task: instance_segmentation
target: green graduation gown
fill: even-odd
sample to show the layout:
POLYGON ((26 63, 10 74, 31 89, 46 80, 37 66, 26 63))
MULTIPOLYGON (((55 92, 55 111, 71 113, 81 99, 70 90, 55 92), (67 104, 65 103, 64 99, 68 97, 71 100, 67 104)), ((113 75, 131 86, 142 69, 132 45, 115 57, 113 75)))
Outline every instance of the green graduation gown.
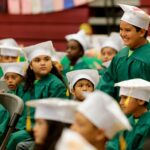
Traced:
POLYGON ((66 73, 74 70, 85 69, 90 69, 89 65, 82 59, 84 58, 80 58, 74 66, 72 66, 70 65, 70 61, 66 56, 62 59, 61 63, 63 66, 63 73, 62 71, 63 75, 66 75, 66 73))
POLYGON ((129 131, 120 132, 120 136, 117 135, 112 141, 108 142, 107 146, 107 150, 118 150, 120 149, 119 146, 120 145, 119 138, 122 134, 124 138, 126 143, 127 149, 125 150, 142 150, 145 142, 148 136, 150 136, 150 112, 148 112, 144 113, 141 117, 140 115, 140 118, 136 119, 132 116, 129 117, 129 121, 132 127, 132 129, 133 130, 129 131))
POLYGON ((0 69, 0 79, 3 75, 3 72, 1 66, 0 69))
MULTIPOLYGON (((31 91, 24 92, 23 89, 23 85, 20 85, 16 91, 16 94, 24 100, 24 104, 25 103, 30 100, 37 99, 48 98, 52 97, 67 98, 66 95, 66 88, 65 86, 60 79, 58 79, 55 75, 51 74, 48 75, 44 77, 40 80, 34 84, 34 89, 31 91)), ((25 131, 26 125, 27 113, 27 109, 26 105, 25 105, 23 113, 18 122, 16 127, 18 130, 17 132, 13 133, 13 134, 10 139, 8 144, 7 147, 8 150, 15 150, 16 146, 16 144, 26 139, 30 138, 29 134, 25 131), (16 141, 18 142, 13 142, 16 141)), ((32 107, 30 110, 30 115, 32 124, 34 124, 34 110, 32 107)))
POLYGON ((8 111, 0 104, 0 144, 1 144, 4 134, 10 119, 10 115, 8 111))
POLYGON ((100 80, 100 84, 97 87, 97 89, 99 89, 114 97, 114 98, 118 100, 119 98, 118 99, 119 88, 114 87, 114 84, 118 82, 135 78, 140 78, 150 81, 150 59, 150 43, 148 43, 146 44, 141 46, 134 51, 131 56, 128 57, 129 49, 130 48, 126 47, 119 52, 113 59, 110 65, 106 71, 105 71, 100 80))

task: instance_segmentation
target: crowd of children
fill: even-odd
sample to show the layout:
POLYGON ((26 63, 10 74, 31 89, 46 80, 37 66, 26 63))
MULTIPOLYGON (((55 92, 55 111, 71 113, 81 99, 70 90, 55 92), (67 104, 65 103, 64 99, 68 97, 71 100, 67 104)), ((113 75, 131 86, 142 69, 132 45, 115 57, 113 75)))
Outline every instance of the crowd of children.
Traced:
MULTIPOLYGON (((10 137, 6 147, 7 150, 142 150, 146 142, 150 136, 150 115, 149 110, 150 88, 150 45, 147 39, 148 29, 150 21, 150 16, 140 9, 134 6, 119 4, 124 12, 120 22, 120 33, 111 33, 109 37, 104 41, 100 49, 101 56, 101 60, 89 58, 85 56, 85 52, 92 48, 92 44, 88 37, 83 30, 66 36, 67 44, 67 48, 66 53, 60 53, 55 50, 52 41, 48 41, 26 47, 20 48, 16 41, 10 38, 0 40, 0 93, 10 93, 18 96, 24 101, 24 109, 13 132, 10 137), (98 67, 94 66, 98 63, 98 67)), ((0 103, 0 143, 2 143, 10 116, 8 111, 0 103)))

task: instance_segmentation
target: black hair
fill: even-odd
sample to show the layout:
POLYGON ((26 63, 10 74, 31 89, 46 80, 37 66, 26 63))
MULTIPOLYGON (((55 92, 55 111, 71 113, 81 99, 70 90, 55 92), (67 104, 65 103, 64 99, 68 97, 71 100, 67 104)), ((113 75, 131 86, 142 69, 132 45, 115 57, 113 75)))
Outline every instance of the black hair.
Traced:
POLYGON ((70 126, 70 124, 62 123, 63 122, 54 121, 46 120, 46 121, 48 125, 48 131, 46 139, 44 143, 45 144, 39 145, 40 144, 35 144, 34 150, 55 150, 55 146, 62 133, 63 129, 70 126))
MULTIPOLYGON (((24 88, 24 92, 28 91, 28 90, 32 91, 34 87, 35 75, 34 71, 29 67, 31 66, 29 66, 26 72, 25 81, 24 88)), ((60 72, 59 74, 59 72, 53 63, 52 64, 52 70, 49 72, 51 73, 58 77, 64 84, 66 87, 67 88, 68 88, 67 85, 64 80, 61 74, 60 72)))
MULTIPOLYGON (((138 32, 143 29, 139 27, 133 25, 136 29, 137 33, 138 32)), ((146 30, 144 37, 146 39, 148 35, 148 30, 146 30)))
POLYGON ((73 85, 73 89, 75 89, 75 87, 78 81, 84 80, 88 80, 92 85, 94 90, 94 84, 89 80, 85 78, 83 78, 79 80, 73 85))
POLYGON ((148 107, 149 103, 147 102, 145 102, 144 105, 146 107, 148 107))

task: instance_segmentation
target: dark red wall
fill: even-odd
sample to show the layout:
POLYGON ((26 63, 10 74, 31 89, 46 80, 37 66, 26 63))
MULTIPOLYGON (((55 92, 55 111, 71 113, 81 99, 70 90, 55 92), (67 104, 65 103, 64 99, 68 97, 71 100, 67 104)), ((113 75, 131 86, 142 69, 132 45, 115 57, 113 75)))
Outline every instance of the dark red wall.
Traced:
POLYGON ((79 25, 84 22, 87 22, 89 17, 89 10, 88 6, 81 6, 83 7, 73 8, 75 9, 66 10, 62 12, 53 13, 37 15, 16 15, 0 14, 0 39, 5 38, 11 37, 16 39, 19 43, 24 45, 24 46, 41 42, 48 40, 52 40, 54 42, 54 46, 59 50, 65 50, 66 44, 64 37, 66 35, 72 33, 77 32, 79 28, 79 25))

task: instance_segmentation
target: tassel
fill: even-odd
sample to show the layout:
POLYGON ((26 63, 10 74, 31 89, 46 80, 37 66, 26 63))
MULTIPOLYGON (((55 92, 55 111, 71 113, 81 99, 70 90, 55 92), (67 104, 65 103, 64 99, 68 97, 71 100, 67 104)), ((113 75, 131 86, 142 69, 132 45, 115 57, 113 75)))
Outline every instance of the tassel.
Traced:
POLYGON ((127 107, 129 105, 130 97, 131 99, 132 88, 131 88, 128 95, 127 99, 125 101, 125 106, 127 107))
POLYGON ((130 97, 129 95, 125 101, 125 106, 127 107, 129 105, 130 97))
POLYGON ((31 127, 31 120, 30 113, 30 109, 31 108, 27 107, 27 114, 26 125, 26 129, 29 133, 30 132, 32 128, 31 127))
POLYGON ((20 57, 18 55, 17 60, 17 62, 20 62, 20 57))
POLYGON ((120 148, 120 150, 126 150, 127 146, 127 144, 124 137, 123 136, 122 134, 119 138, 120 148))
POLYGON ((67 88, 66 95, 68 98, 70 96, 69 91, 67 88))

